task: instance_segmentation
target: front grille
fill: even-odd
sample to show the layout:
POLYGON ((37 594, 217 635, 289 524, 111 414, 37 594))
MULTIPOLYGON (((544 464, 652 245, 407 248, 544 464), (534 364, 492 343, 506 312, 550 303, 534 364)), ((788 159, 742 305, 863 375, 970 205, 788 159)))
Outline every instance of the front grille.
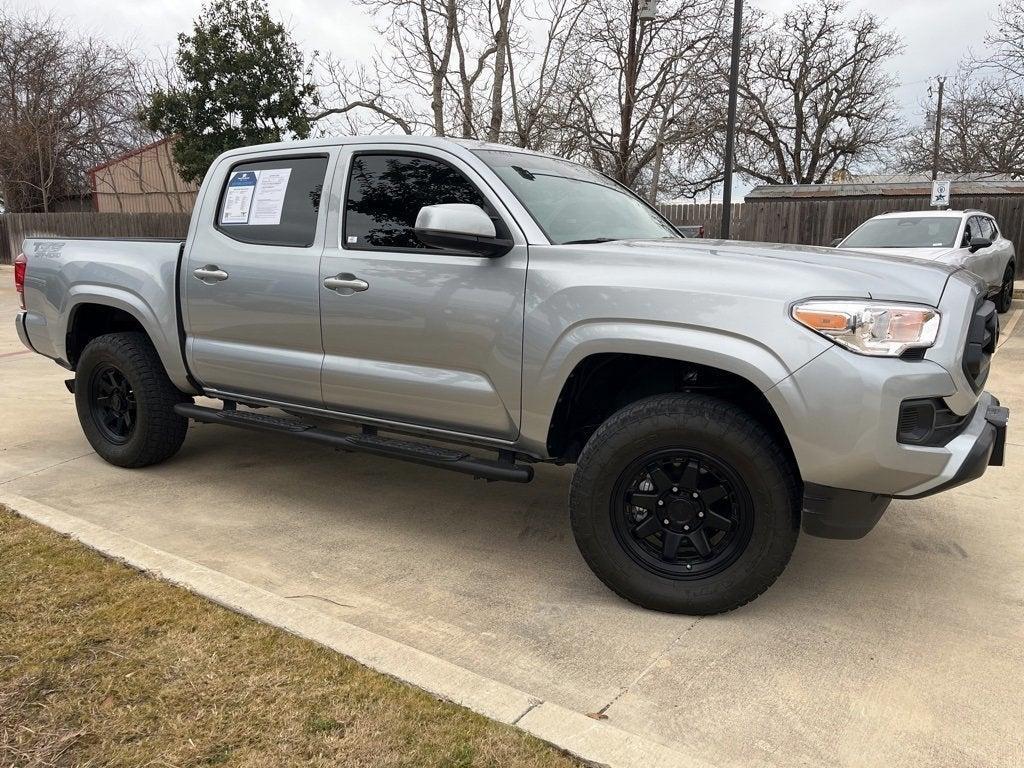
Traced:
POLYGON ((992 355, 997 345, 999 332, 998 316, 993 301, 983 300, 976 309, 971 319, 963 355, 963 371, 976 392, 980 391, 984 385, 988 375, 992 355))

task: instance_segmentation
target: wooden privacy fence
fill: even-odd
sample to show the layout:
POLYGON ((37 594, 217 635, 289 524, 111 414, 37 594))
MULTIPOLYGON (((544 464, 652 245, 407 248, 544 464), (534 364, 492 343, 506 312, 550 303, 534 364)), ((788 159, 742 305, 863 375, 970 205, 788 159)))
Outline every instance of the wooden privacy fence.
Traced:
POLYGON ((0 263, 9 264, 20 250, 24 239, 35 236, 74 237, 171 237, 184 239, 188 230, 190 214, 168 213, 90 213, 8 214, 0 215, 0 263))
MULTIPOLYGON (((704 237, 709 238, 720 238, 723 203, 693 204, 674 204, 668 203, 657 205, 658 210, 675 225, 696 226, 701 226, 705 228, 704 237)), ((740 239, 744 207, 743 203, 736 203, 732 205, 731 218, 731 237, 740 239)))
MULTIPOLYGON (((786 187, 771 186, 754 189, 745 197, 743 239, 757 241, 827 245, 835 238, 844 237, 869 218, 886 212, 930 210, 930 182, 920 183, 808 185, 786 187)), ((1004 235, 1014 241, 1018 248, 1024 247, 1024 182, 992 181, 952 181, 951 209, 979 209, 995 216, 1004 235)))

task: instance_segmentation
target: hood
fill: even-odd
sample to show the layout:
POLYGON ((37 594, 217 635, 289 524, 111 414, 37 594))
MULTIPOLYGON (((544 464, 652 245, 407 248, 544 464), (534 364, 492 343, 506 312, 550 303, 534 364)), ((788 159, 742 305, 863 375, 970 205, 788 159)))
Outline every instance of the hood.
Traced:
POLYGON ((868 254, 880 256, 895 256, 933 262, 937 261, 951 263, 957 253, 957 249, 945 247, 925 248, 893 248, 843 248, 839 249, 847 252, 868 254))
POLYGON ((617 268, 637 267, 657 277, 659 287, 668 287, 677 280, 690 290, 701 284, 709 290, 727 290, 732 293, 775 297, 788 301, 814 297, 859 297, 937 305, 949 276, 959 268, 930 261, 887 253, 883 255, 821 247, 732 241, 684 239, 680 240, 640 240, 618 241, 585 246, 593 259, 616 263, 617 268))

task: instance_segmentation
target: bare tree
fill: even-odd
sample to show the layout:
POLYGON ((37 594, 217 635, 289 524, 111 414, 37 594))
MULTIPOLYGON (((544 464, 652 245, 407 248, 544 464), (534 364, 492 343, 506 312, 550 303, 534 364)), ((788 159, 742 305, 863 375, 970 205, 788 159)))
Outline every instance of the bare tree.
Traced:
MULTIPOLYGON (((389 130, 484 139, 552 152, 584 161, 655 198, 665 187, 674 193, 691 185, 685 169, 688 157, 701 158, 700 150, 688 151, 714 133, 713 122, 719 120, 714 80, 707 77, 710 60, 723 50, 723 0, 669 0, 662 2, 656 19, 641 20, 640 0, 630 0, 624 12, 617 0, 365 0, 362 4, 385 23, 379 28, 384 44, 369 65, 354 69, 328 57, 322 63, 320 81, 326 107, 318 119, 341 121, 346 129, 360 132, 389 130)), ((700 171, 698 187, 705 188, 707 172, 700 171)))
POLYGON ((833 172, 878 159, 902 136, 894 94, 895 80, 882 67, 902 49, 899 37, 883 28, 876 17, 866 12, 849 17, 844 0, 825 0, 821 3, 801 5, 776 20, 755 11, 747 25, 740 72, 740 113, 738 121, 737 170, 748 177, 770 184, 824 183, 833 172))
POLYGON ((997 71, 1000 78, 1020 81, 1024 80, 1024 0, 1008 0, 1000 5, 993 27, 986 36, 986 47, 990 54, 980 62, 997 71))
MULTIPOLYGON (((985 55, 969 57, 946 87, 938 156, 939 171, 944 174, 988 174, 1024 178, 1024 73, 1024 0, 1011 0, 1002 4, 986 39, 985 55)), ((935 122, 935 112, 930 103, 924 103, 924 122, 911 133, 901 146, 896 166, 902 171, 927 171, 931 169, 935 122)))
POLYGON ((577 35, 579 41, 575 49, 576 89, 562 129, 580 134, 583 159, 622 183, 656 198, 663 183, 661 171, 668 155, 684 153, 720 120, 716 87, 707 76, 714 59, 722 55, 726 17, 721 0, 678 0, 660 3, 656 18, 642 19, 640 0, 631 0, 625 6, 616 0, 590 0, 577 35))
POLYGON ((79 37, 53 17, 32 12, 19 15, 7 8, 0 9, 0 191, 7 211, 50 211, 58 199, 86 191, 85 170, 131 144, 138 129, 137 66, 130 53, 90 37, 79 37))

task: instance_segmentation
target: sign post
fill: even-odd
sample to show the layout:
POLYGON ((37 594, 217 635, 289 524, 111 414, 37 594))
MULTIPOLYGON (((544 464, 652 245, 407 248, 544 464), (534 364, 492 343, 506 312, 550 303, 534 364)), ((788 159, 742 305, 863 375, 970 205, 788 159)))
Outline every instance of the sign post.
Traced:
POLYGON ((950 189, 951 183, 947 180, 943 181, 935 180, 932 184, 931 200, 930 205, 934 207, 948 207, 950 203, 950 189))

